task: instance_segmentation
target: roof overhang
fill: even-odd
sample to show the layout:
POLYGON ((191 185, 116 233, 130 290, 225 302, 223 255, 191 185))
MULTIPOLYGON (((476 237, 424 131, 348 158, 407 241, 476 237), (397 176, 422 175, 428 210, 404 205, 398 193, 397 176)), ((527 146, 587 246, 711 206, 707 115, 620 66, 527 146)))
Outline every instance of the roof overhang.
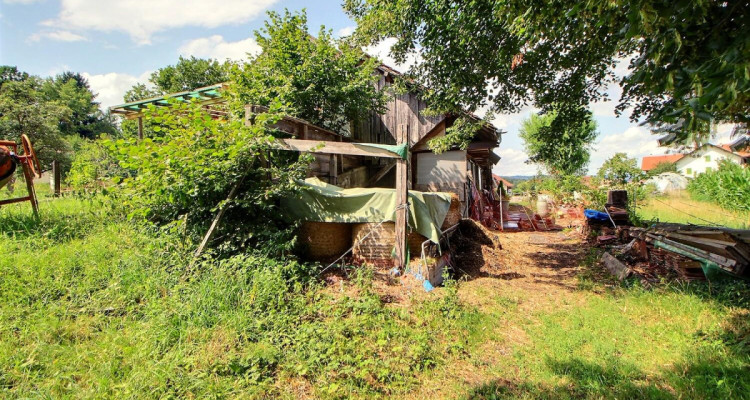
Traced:
POLYGON ((111 113, 121 115, 127 119, 135 119, 143 116, 144 111, 150 107, 170 107, 170 101, 187 102, 197 102, 206 107, 208 111, 212 116, 217 117, 226 116, 227 112, 223 106, 226 102, 221 92, 227 85, 224 83, 214 85, 208 86, 189 91, 180 92, 117 105, 109 108, 111 113))

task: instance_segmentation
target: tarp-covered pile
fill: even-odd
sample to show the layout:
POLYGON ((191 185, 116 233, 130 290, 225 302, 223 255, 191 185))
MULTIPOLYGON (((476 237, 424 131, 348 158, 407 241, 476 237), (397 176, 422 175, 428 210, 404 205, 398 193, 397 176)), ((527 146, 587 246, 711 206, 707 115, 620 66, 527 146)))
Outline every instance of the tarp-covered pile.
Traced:
MULTIPOLYGON (((354 188, 346 189, 326 183, 316 178, 307 178, 304 183, 305 189, 297 197, 285 199, 283 207, 294 217, 303 221, 353 223, 378 223, 384 221, 395 221, 396 201, 396 190, 385 188, 354 188)), ((440 237, 440 228, 450 207, 451 195, 446 193, 409 191, 409 214, 408 223, 410 227, 437 244, 440 237)))
POLYGON ((695 277, 695 270, 688 267, 690 263, 678 260, 690 260, 699 263, 706 277, 710 278, 721 272, 736 276, 750 276, 750 231, 725 228, 661 223, 645 229, 641 228, 630 228, 630 236, 647 243, 652 256, 657 255, 656 259, 671 267, 680 275, 686 278, 695 277))

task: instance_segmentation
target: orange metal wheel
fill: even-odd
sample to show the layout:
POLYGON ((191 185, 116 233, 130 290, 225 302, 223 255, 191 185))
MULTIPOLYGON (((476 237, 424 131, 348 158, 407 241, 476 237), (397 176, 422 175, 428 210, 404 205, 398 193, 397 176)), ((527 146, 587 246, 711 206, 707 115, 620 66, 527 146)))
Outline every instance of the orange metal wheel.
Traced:
POLYGON ((37 175, 40 179, 42 175, 42 169, 39 161, 35 153, 32 145, 30 140, 27 135, 23 134, 21 137, 22 145, 24 152, 24 156, 26 156, 29 165, 33 174, 37 175))

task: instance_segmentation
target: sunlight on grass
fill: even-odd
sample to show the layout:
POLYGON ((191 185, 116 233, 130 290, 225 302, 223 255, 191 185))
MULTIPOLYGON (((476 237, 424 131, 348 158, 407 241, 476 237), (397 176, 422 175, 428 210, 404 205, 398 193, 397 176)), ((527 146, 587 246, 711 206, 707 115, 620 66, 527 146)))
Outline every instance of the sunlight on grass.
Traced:
POLYGON ((351 292, 326 289, 309 265, 249 256, 187 268, 193 247, 176 237, 143 229, 112 212, 105 202, 67 197, 46 199, 37 221, 25 204, 0 209, 0 398, 152 398, 156 397, 291 398, 421 398, 423 390, 439 398, 741 398, 750 397, 748 288, 744 283, 669 285, 648 291, 635 284, 620 287, 597 277, 595 252, 584 258, 581 286, 556 292, 554 298, 538 297, 538 287, 518 285, 499 290, 463 282, 434 290, 428 297, 390 305, 375 291, 368 268, 357 271, 346 284, 351 292))
POLYGON ((715 204, 692 200, 687 192, 674 192, 666 196, 655 197, 643 204, 638 204, 638 215, 645 220, 656 219, 661 222, 687 223, 699 225, 708 225, 713 224, 740 229, 750 229, 750 213, 742 213, 726 210, 715 204))

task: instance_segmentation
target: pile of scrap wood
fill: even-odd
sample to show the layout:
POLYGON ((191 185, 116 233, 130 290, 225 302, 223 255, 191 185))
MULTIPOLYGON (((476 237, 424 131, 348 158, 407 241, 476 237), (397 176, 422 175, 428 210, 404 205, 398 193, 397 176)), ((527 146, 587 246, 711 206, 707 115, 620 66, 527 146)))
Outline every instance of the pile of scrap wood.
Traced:
POLYGON ((542 217, 530 209, 521 205, 511 204, 508 211, 503 214, 503 231, 553 231, 562 230, 563 228, 555 223, 554 219, 547 217, 542 217))
POLYGON ((722 271, 734 276, 750 276, 750 230, 735 230, 726 228, 676 224, 659 223, 647 228, 629 228, 629 234, 633 239, 629 250, 638 249, 635 257, 641 261, 646 257, 650 267, 658 267, 673 271, 681 278, 687 280, 704 279, 703 272, 709 270, 722 271))

